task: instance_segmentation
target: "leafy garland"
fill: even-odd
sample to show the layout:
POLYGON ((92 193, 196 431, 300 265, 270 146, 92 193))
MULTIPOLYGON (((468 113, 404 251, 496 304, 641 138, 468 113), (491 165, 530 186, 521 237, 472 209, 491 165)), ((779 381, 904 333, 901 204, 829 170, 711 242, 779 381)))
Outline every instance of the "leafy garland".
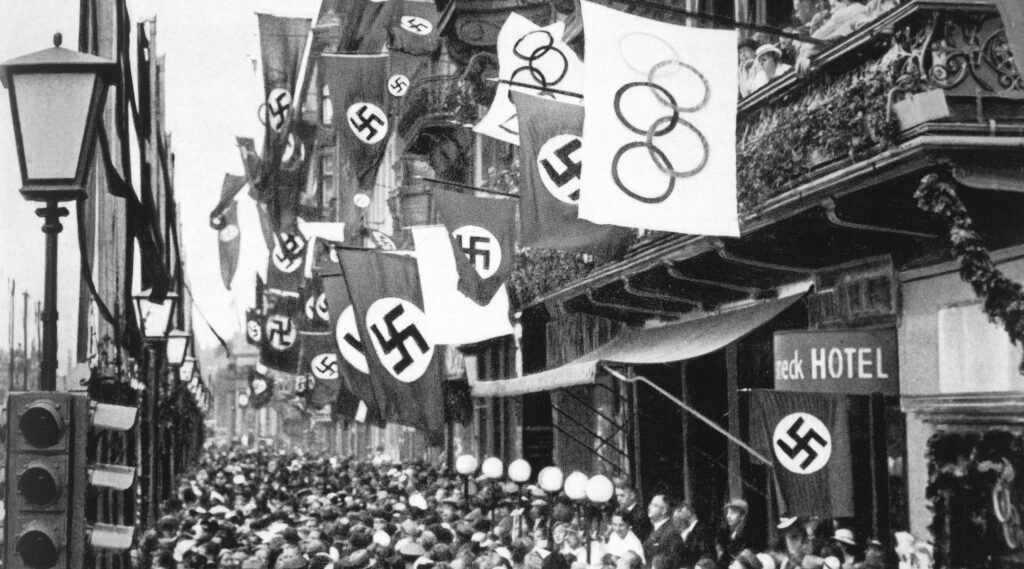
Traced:
POLYGON ((1002 477, 1011 478, 1015 473, 1024 472, 1024 437, 1007 431, 997 430, 984 433, 968 432, 938 432, 929 439, 927 454, 929 474, 926 496, 935 515, 929 529, 934 537, 937 566, 979 569, 997 566, 993 557, 1009 551, 1004 536, 1005 528, 993 510, 993 489, 1002 477))
POLYGON ((741 130, 737 146, 737 174, 739 207, 741 214, 754 211, 767 200, 793 188, 804 177, 822 163, 854 156, 860 152, 890 147, 895 144, 899 130, 897 121, 888 116, 888 92, 901 81, 901 68, 896 61, 883 57, 837 77, 824 74, 804 87, 756 110, 742 120, 738 126, 741 130))
MULTIPOLYGON (((984 309, 990 320, 1001 324, 1014 344, 1024 342, 1024 292, 1021 285, 1008 279, 995 265, 979 234, 974 229, 973 223, 964 205, 956 193, 957 184, 947 172, 930 174, 924 177, 915 193, 918 207, 925 211, 939 215, 949 226, 950 240, 953 255, 960 261, 960 278, 971 286, 978 297, 984 300, 984 309)), ((1019 370, 1024 374, 1024 361, 1019 370)))
POLYGON ((596 264, 591 257, 576 253, 543 249, 523 248, 516 252, 512 273, 508 282, 508 289, 512 305, 517 308, 522 308, 541 297, 586 276, 595 268, 596 264))

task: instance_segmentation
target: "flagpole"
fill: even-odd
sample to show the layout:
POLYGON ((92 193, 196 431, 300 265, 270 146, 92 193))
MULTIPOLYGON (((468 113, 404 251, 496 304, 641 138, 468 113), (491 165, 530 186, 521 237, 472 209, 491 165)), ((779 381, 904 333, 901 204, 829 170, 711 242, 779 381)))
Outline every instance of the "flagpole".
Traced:
POLYGON ((451 191, 455 191, 466 190, 479 192, 492 195, 514 198, 519 199, 521 195, 515 194, 511 194, 492 190, 484 189, 469 185, 449 181, 441 180, 419 176, 412 176, 416 179, 441 185, 442 189, 448 189, 451 191), (442 186, 451 186, 446 188, 442 186))
POLYGON ((485 78, 486 81, 506 84, 508 85, 527 88, 531 90, 535 90, 563 95, 581 99, 584 98, 583 94, 534 84, 520 82, 493 77, 491 78, 485 78))

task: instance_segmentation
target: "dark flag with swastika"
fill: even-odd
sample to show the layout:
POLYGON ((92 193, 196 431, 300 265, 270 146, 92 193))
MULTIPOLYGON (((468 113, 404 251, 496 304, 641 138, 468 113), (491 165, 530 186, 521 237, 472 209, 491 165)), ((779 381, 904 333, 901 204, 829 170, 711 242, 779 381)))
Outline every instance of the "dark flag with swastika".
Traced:
MULTIPOLYGON (((219 255, 222 281, 226 289, 230 290, 232 281, 238 264, 240 245, 240 234, 237 211, 237 202, 231 198, 225 207, 217 209, 211 213, 210 222, 211 227, 217 232, 219 255)), ((236 177, 244 182, 244 178, 236 177)))
POLYGON ((259 309, 255 308, 246 308, 246 329, 245 331, 247 343, 258 346, 261 345, 263 334, 263 317, 259 309))
MULTIPOLYGON (((327 303, 320 276, 314 272, 312 278, 307 278, 299 290, 299 294, 303 309, 300 320, 300 327, 303 331, 316 332, 330 331, 330 318, 327 303)), ((319 240, 312 240, 313 246, 317 246, 322 242, 319 240)))
POLYGON ((522 171, 520 210, 522 229, 521 246, 586 253, 607 259, 620 257, 631 242, 632 230, 610 225, 602 225, 578 218, 578 202, 581 190, 582 160, 583 155, 582 140, 584 112, 583 106, 513 91, 511 95, 519 118, 520 156, 522 171))
POLYGON ((445 403, 442 382, 442 350, 435 346, 427 332, 428 324, 424 311, 415 259, 402 255, 372 251, 341 250, 339 254, 344 279, 348 288, 360 336, 363 340, 375 402, 384 421, 410 426, 431 433, 440 433, 444 427, 445 403))
POLYGON ((432 201, 437 223, 444 225, 452 236, 455 247, 463 252, 475 271, 460 271, 459 290, 479 304, 486 305, 510 276, 517 237, 515 218, 516 206, 515 200, 507 198, 483 198, 461 193, 440 184, 432 184, 432 201))
POLYGON ((254 139, 247 137, 235 137, 238 146, 246 178, 250 186, 249 196, 256 200, 257 211, 262 235, 268 250, 272 249, 274 230, 267 204, 259 200, 267 198, 261 196, 258 181, 262 175, 262 162, 255 148, 254 139))
POLYGON ((302 308, 298 296, 282 296, 268 293, 266 312, 263 323, 259 363, 270 369, 294 375, 298 370, 300 346, 299 327, 298 322, 302 308))
POLYGON ((334 402, 337 397, 342 381, 341 367, 334 337, 329 331, 315 332, 301 331, 300 376, 296 382, 295 395, 306 400, 310 408, 319 409, 334 402))
POLYGON ((390 27, 389 49, 415 55, 431 55, 436 53, 441 45, 437 27, 440 18, 434 3, 421 1, 403 0, 398 4, 402 13, 390 27))
POLYGON ((354 415, 362 403, 363 415, 360 421, 380 425, 382 421, 376 406, 374 393, 369 374, 369 366, 366 355, 364 343, 357 325, 355 311, 352 305, 345 279, 338 269, 339 265, 335 262, 333 271, 327 270, 320 271, 327 304, 336 352, 341 356, 338 361, 343 386, 356 401, 346 398, 346 393, 340 392, 335 408, 335 413, 349 418, 360 419, 354 415))
POLYGON ((750 395, 750 438, 753 448, 773 461, 781 515, 834 518, 854 516, 854 462, 851 452, 850 418, 853 411, 852 396, 840 394, 790 392, 770 390, 751 390, 750 395))
POLYGON ((268 256, 267 280, 266 285, 268 291, 298 297, 299 289, 303 279, 308 242, 301 233, 280 232, 275 234, 273 244, 268 256))
POLYGON ((249 385, 248 394, 248 406, 253 408, 258 409, 263 407, 272 400, 274 391, 273 381, 259 370, 250 368, 248 380, 249 385))
POLYGON ((341 194, 339 206, 345 227, 346 243, 360 243, 363 211, 371 203, 377 173, 393 128, 393 120, 388 111, 390 107, 387 80, 388 54, 323 54, 321 58, 321 68, 330 91, 333 114, 332 122, 339 139, 336 174, 341 194))
POLYGON ((390 101, 392 109, 399 109, 408 96, 417 88, 421 78, 430 73, 432 60, 429 56, 409 54, 404 52, 391 50, 389 56, 387 90, 391 97, 390 101))

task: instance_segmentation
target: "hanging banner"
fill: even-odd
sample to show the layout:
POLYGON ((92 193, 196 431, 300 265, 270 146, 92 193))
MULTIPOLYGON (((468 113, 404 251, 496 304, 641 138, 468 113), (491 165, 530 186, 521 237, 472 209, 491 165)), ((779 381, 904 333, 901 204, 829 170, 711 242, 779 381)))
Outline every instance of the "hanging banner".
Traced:
POLYGON ((476 278, 460 279, 459 288, 468 296, 481 305, 487 305, 510 276, 517 237, 515 218, 516 210, 515 200, 506 198, 483 198, 455 191, 440 184, 431 184, 432 202, 438 222, 447 228, 457 246, 469 260, 476 273, 476 278))
POLYGON ((306 256, 307 241, 301 234, 280 232, 274 235, 274 245, 269 255, 266 286, 269 291, 279 294, 298 297, 298 293, 304 274, 303 268, 306 256))
POLYGON ((246 308, 246 342, 253 345, 260 345, 263 337, 263 320, 261 312, 255 308, 246 308))
POLYGON ((261 201, 266 199, 257 183, 262 175, 262 163, 255 149, 253 138, 243 137, 235 137, 239 150, 247 182, 249 186, 249 196, 255 200, 257 209, 261 232, 268 250, 273 249, 274 231, 267 204, 261 201))
POLYGON ((581 2, 586 41, 585 81, 584 162, 593 166, 583 170, 579 217, 598 223, 699 235, 739 236, 736 184, 737 32, 674 25, 632 15, 588 1, 581 2))
POLYGON ((402 52, 414 55, 432 55, 437 53, 440 48, 440 42, 438 26, 439 15, 433 1, 425 1, 405 0, 401 1, 391 0, 391 4, 400 5, 400 16, 390 26, 390 33, 389 50, 402 52))
POLYGON ((240 247, 240 234, 237 211, 237 203, 233 200, 215 217, 211 218, 210 224, 217 232, 219 256, 222 282, 227 290, 231 290, 231 285, 238 263, 240 247))
POLYGON ((520 118, 520 163, 522 168, 520 211, 522 231, 520 242, 522 246, 587 253, 606 259, 620 257, 631 242, 632 230, 611 225, 600 225, 578 218, 578 203, 581 191, 583 143, 582 134, 584 114, 582 106, 517 92, 513 92, 512 98, 520 118))
MULTIPOLYGON (((356 401, 345 400, 336 402, 336 410, 343 416, 355 418, 352 414, 361 402, 363 406, 363 420, 372 423, 381 423, 382 420, 376 404, 375 396, 370 378, 365 346, 356 319, 355 310, 352 306, 346 280, 337 268, 332 272, 323 270, 320 274, 327 300, 327 305, 330 317, 330 328, 333 332, 337 352, 341 356, 340 362, 343 386, 354 394, 356 401)), ((339 394, 339 398, 344 398, 344 394, 339 394)))
POLYGON ((360 335, 364 340, 374 398, 382 416, 387 422, 411 426, 432 433, 443 431, 445 406, 442 384, 441 353, 428 336, 415 260, 405 256, 371 251, 341 250, 339 254, 343 273, 353 306, 360 335))
POLYGON ((302 309, 297 295, 293 297, 272 295, 273 305, 268 304, 266 315, 264 319, 263 334, 259 360, 261 364, 273 370, 291 374, 297 373, 298 368, 299 346, 299 335, 298 320, 302 309))
MULTIPOLYGON (((554 88, 565 92, 582 94, 584 86, 583 77, 583 64, 570 47, 561 40, 564 32, 564 24, 560 22, 541 27, 524 17, 513 12, 509 16, 498 35, 497 49, 499 65, 499 79, 540 87, 554 88)), ((520 144, 519 125, 516 109, 510 97, 511 89, 528 89, 523 87, 513 87, 506 83, 498 83, 496 93, 487 113, 473 129, 477 133, 515 145, 520 144)), ((568 102, 579 102, 581 98, 540 90, 527 90, 526 92, 568 102)))
POLYGON ((421 284, 423 303, 429 327, 429 335, 436 344, 460 345, 476 343, 497 337, 513 334, 513 328, 509 318, 510 308, 506 287, 502 285, 487 305, 481 306, 458 290, 459 275, 455 255, 463 253, 454 251, 452 239, 444 226, 419 226, 411 228, 415 246, 417 263, 421 284))
POLYGON ((855 516, 853 496, 854 487, 849 424, 851 395, 797 393, 755 389, 750 392, 750 437, 753 447, 764 455, 772 458, 779 491, 780 512, 787 516, 834 518, 855 516))
POLYGON ((341 221, 345 223, 346 243, 360 243, 363 211, 371 204, 377 172, 384 155, 393 126, 387 110, 391 107, 387 87, 388 55, 324 54, 321 58, 321 68, 330 90, 334 125, 339 141, 336 174, 341 194, 340 205, 341 221))

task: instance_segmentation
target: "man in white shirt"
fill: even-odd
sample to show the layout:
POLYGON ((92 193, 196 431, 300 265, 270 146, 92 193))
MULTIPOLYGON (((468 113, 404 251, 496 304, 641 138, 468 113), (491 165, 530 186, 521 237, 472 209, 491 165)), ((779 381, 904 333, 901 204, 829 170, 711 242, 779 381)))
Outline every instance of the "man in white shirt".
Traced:
POLYGON ((621 556, 627 552, 633 552, 638 556, 643 564, 646 564, 642 541, 634 534, 628 521, 628 514, 622 510, 618 510, 611 516, 611 532, 606 540, 605 549, 605 553, 611 555, 613 559, 617 561, 621 556))

